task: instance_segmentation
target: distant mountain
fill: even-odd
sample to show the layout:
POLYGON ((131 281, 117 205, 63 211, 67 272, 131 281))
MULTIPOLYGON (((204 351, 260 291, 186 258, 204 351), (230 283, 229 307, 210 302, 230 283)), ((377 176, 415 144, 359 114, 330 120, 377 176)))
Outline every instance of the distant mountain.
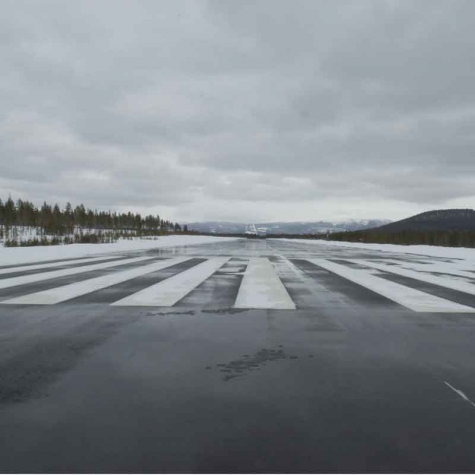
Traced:
POLYGON ((429 211, 398 221, 377 227, 375 230, 393 233, 403 231, 475 231, 475 210, 471 209, 447 209, 445 210, 439 210, 429 211))
POLYGON ((192 231, 196 231, 205 233, 228 234, 241 234, 245 233, 247 229, 247 225, 242 223, 222 222, 195 222, 187 224, 188 230, 192 231))
POLYGON ((388 220, 351 220, 342 222, 319 221, 315 222, 298 222, 248 223, 216 222, 201 222, 187 223, 189 230, 193 230, 205 233, 228 234, 237 233, 245 233, 251 229, 252 225, 259 229, 266 229, 268 235, 283 234, 308 234, 332 232, 353 231, 373 228, 392 222, 388 220))

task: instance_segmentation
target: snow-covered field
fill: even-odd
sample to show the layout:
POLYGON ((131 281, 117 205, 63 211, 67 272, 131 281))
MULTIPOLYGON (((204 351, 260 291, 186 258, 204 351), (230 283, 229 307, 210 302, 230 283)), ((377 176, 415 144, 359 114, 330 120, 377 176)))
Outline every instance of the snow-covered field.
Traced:
MULTIPOLYGON (((45 239, 50 242, 55 238, 58 239, 69 238, 74 241, 76 237, 95 234, 107 236, 116 234, 119 231, 112 229, 100 229, 88 228, 76 226, 71 234, 61 236, 50 234, 43 232, 42 228, 35 226, 20 226, 18 225, 7 228, 0 224, 0 246, 4 244, 6 240, 15 240, 17 243, 21 244, 33 239, 45 239)), ((126 230, 128 235, 135 236, 137 232, 134 230, 126 230)))
POLYGON ((22 263, 64 259, 71 259, 113 253, 118 253, 142 250, 156 249, 169 247, 202 244, 235 240, 239 238, 232 238, 207 236, 171 235, 148 239, 119 240, 115 243, 93 244, 77 244, 50 246, 20 247, 10 248, 0 247, 0 265, 22 264, 22 263))
POLYGON ((358 243, 320 240, 294 239, 287 239, 285 238, 280 240, 297 242, 309 244, 346 247, 380 251, 392 252, 421 255, 434 257, 459 259, 475 261, 475 248, 456 248, 435 246, 423 245, 404 245, 382 244, 376 244, 358 243))

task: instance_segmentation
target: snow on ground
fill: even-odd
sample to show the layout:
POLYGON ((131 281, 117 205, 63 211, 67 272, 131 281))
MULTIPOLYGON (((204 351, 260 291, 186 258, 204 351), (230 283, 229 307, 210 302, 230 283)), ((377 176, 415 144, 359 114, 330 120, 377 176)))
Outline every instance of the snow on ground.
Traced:
POLYGON ((0 247, 0 265, 10 265, 51 260, 70 259, 113 253, 121 253, 133 251, 155 249, 171 247, 211 243, 239 239, 235 238, 208 236, 169 235, 156 238, 148 239, 119 240, 115 243, 93 244, 77 244, 50 246, 20 247, 8 248, 0 247))
MULTIPOLYGON (((20 226, 18 225, 7 228, 0 224, 0 246, 8 239, 17 241, 19 243, 26 242, 33 239, 47 239, 50 243, 54 238, 58 239, 69 238, 73 240, 76 237, 93 234, 100 235, 116 234, 120 230, 108 229, 99 229, 76 226, 71 234, 59 235, 50 234, 43 232, 42 228, 37 226, 20 226)), ((123 230, 129 235, 136 236, 136 230, 123 230)))
POLYGON ((475 248, 457 248, 423 245, 405 245, 383 244, 356 243, 350 242, 331 241, 321 240, 295 239, 284 238, 280 240, 298 242, 309 244, 346 247, 365 249, 369 250, 401 253, 422 255, 427 256, 434 257, 475 261, 475 248))

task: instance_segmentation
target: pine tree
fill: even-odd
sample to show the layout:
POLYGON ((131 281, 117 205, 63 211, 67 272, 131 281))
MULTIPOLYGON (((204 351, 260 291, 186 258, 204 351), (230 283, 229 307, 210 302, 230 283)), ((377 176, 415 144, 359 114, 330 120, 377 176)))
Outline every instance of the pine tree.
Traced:
POLYGON ((4 214, 5 226, 8 227, 12 226, 12 225, 16 224, 16 212, 15 205, 10 195, 4 206, 4 214))
POLYGON ((0 225, 3 225, 5 220, 5 207, 2 200, 0 198, 0 225))

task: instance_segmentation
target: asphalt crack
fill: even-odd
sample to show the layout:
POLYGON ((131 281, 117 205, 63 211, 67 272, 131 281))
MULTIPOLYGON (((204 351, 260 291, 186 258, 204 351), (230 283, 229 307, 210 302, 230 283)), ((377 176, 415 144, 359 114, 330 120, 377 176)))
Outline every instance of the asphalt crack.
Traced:
MULTIPOLYGON (((264 348, 259 350, 253 354, 243 354, 240 358, 232 360, 227 363, 218 363, 214 366, 223 374, 223 381, 229 381, 244 376, 248 373, 260 369, 270 363, 282 360, 296 360, 300 357, 296 355, 286 353, 282 345, 278 345, 278 349, 264 348)), ((204 368, 208 370, 212 369, 211 365, 204 368)), ((310 359, 314 355, 308 355, 310 359)))

